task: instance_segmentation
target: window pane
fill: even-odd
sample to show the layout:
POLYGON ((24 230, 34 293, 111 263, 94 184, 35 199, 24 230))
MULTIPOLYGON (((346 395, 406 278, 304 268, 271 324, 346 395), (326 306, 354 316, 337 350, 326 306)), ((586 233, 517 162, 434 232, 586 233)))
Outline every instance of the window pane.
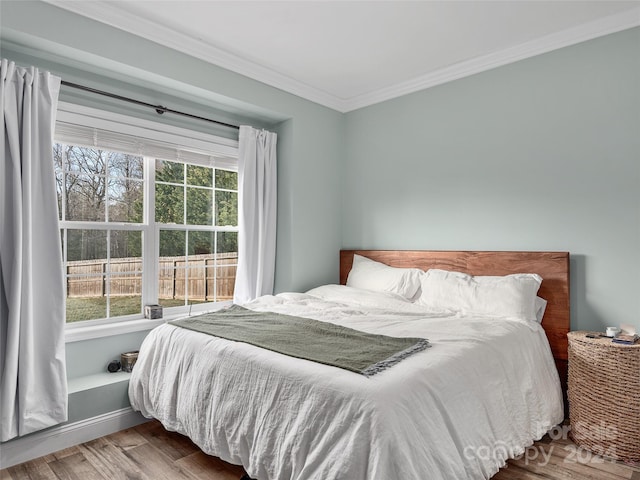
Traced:
POLYGON ((160 230, 160 257, 158 263, 158 273, 159 287, 158 296, 160 305, 167 307, 185 305, 184 277, 184 268, 186 264, 185 254, 186 244, 186 231, 160 230))
POLYGON ((114 317, 142 313, 142 297, 139 295, 136 296, 110 297, 110 317, 114 317))
POLYGON ((186 231, 170 230, 160 230, 160 257, 170 257, 175 256, 184 257, 185 253, 186 239, 186 231))
POLYGON ((156 195, 155 202, 156 212, 155 216, 157 222, 168 223, 184 224, 184 187, 180 186, 167 185, 163 184, 156 184, 155 195, 156 195))
POLYGON ((109 152, 108 160, 109 176, 123 178, 136 179, 143 180, 143 157, 119 152, 109 152))
POLYGON ((186 300, 183 298, 174 298, 170 297, 166 298, 162 296, 162 290, 160 290, 159 298, 158 303, 164 308, 168 308, 173 307, 182 306, 186 305, 186 300))
MULTIPOLYGON (((69 295, 66 300, 66 321, 69 322, 106 318, 106 297, 102 296, 90 296, 74 297, 69 295)), ((89 286, 89 290, 93 290, 92 284, 96 283, 103 284, 105 277, 97 277, 93 280, 87 279, 75 279, 69 278, 67 282, 76 281, 79 283, 85 282, 89 286)), ((78 290, 77 285, 74 285, 73 290, 78 290)), ((69 288, 70 292, 73 288, 69 288)))
POLYGON ((208 279, 206 275, 212 275, 211 267, 213 260, 207 256, 189 257, 188 263, 184 256, 180 257, 160 257, 158 270, 159 280, 159 290, 158 294, 159 302, 163 307, 171 307, 189 304, 203 303, 205 301, 213 301, 214 296, 212 279, 208 279))
MULTIPOLYGON (((71 265, 71 262, 75 262, 89 260, 101 260, 101 262, 94 262, 86 263, 86 268, 93 268, 94 264, 102 265, 106 263, 107 255, 107 232, 102 230, 69 229, 67 232, 67 259, 70 265, 76 268, 81 268, 81 264, 75 264, 71 265)), ((89 273, 89 271, 76 271, 68 273, 89 273)), ((100 272, 105 271, 100 268, 100 272)))
MULTIPOLYGON (((109 280, 110 309, 109 316, 111 317, 134 314, 142 312, 142 301, 141 294, 142 278, 140 273, 132 274, 117 270, 110 275, 109 280)), ((118 266, 112 264, 112 268, 118 266)))
POLYGON ((97 262, 91 262, 89 268, 69 268, 70 274, 67 279, 67 296, 71 298, 92 297, 99 297, 104 296, 106 289, 104 275, 100 275, 101 265, 96 266, 97 262))
POLYGON ((189 255, 210 255, 215 252, 214 233, 212 232, 207 232, 191 231, 189 234, 189 247, 188 249, 189 255))
POLYGON ((186 267, 185 269, 186 262, 182 256, 182 260, 177 260, 171 261, 164 259, 160 259, 159 272, 159 301, 162 306, 171 306, 184 305, 186 301, 186 267))
POLYGON ((217 249, 218 253, 226 253, 231 252, 235 253, 235 257, 237 260, 238 242, 237 244, 238 236, 238 232, 217 232, 217 249))
POLYGON ((211 168, 192 165, 187 165, 187 184, 194 186, 213 187, 213 169, 211 168))
POLYGON ((216 225, 221 226, 236 226, 238 221, 237 219, 238 211, 238 196, 236 192, 216 191, 216 225))
POLYGON ((134 231, 115 230, 110 232, 110 242, 111 272, 140 272, 142 269, 142 232, 134 231))
POLYGON ((110 295, 110 317, 133 314, 142 312, 141 304, 141 274, 134 275, 116 274, 111 276, 109 281, 110 295))
POLYGON ((67 278, 67 322, 103 318, 107 317, 106 306, 106 288, 104 272, 107 268, 107 231, 82 229, 84 230, 68 229, 67 234, 67 264, 66 268, 67 278))
POLYGON ((212 265, 215 263, 213 258, 207 262, 207 265, 204 273, 206 282, 206 301, 211 302, 216 301, 216 281, 215 277, 216 269, 212 265))
POLYGON ((139 180, 135 180, 122 178, 117 179, 111 178, 109 182, 108 198, 109 202, 109 221, 118 222, 130 222, 141 223, 143 219, 143 182, 139 180))
MULTIPOLYGON (((177 270, 183 271, 185 269, 176 269, 174 260, 169 258, 160 258, 158 270, 159 288, 158 295, 159 304, 165 307, 177 306, 185 304, 184 289, 184 283, 177 285, 179 281, 177 273, 177 270), (178 291, 175 290, 178 285, 178 291)), ((178 276, 183 279, 184 275, 178 276)))
POLYGON ((237 172, 230 171, 217 169, 215 173, 216 179, 216 188, 221 188, 226 189, 237 190, 237 172))
POLYGON ((109 279, 110 311, 110 317, 137 313, 141 313, 142 275, 142 232, 134 231, 115 230, 110 232, 110 259, 109 270, 110 274, 109 279))
POLYGON ((66 220, 93 221, 105 221, 106 201, 105 203, 107 185, 106 181, 107 167, 107 162, 110 152, 90 147, 66 146, 67 155, 65 167, 67 173, 64 180, 64 194, 66 198, 66 220))
POLYGON ((225 261, 220 260, 219 258, 218 263, 219 266, 215 269, 216 273, 216 301, 225 301, 232 300, 234 291, 236 272, 237 267, 235 263, 231 264, 225 265, 225 261))
POLYGON ((184 164, 163 160, 156 160, 156 181, 161 182, 166 182, 184 184, 184 164))
POLYGON ((86 176, 88 175, 78 175, 74 173, 69 173, 65 175, 66 213, 66 220, 89 221, 105 222, 105 202, 106 184, 105 177, 100 175, 86 176))
POLYGON ((67 171, 82 173, 89 175, 106 175, 106 171, 108 158, 111 152, 96 148, 81 146, 69 146, 67 150, 67 171))
POLYGON ((213 208, 212 204, 213 194, 212 196, 213 190, 198 188, 187 188, 187 224, 192 225, 212 225, 213 219, 213 208))
POLYGON ((189 263, 189 267, 186 271, 188 275, 187 284, 188 282, 188 287, 187 292, 189 303, 198 302, 204 302, 208 292, 207 293, 206 271, 205 264, 206 260, 202 259, 197 260, 191 259, 189 263))

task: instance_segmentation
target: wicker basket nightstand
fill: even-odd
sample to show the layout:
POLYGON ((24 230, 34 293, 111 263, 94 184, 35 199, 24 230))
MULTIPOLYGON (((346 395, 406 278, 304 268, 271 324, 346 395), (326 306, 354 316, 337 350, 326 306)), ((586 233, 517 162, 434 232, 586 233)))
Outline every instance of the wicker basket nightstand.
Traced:
POLYGON ((640 461, 640 342, 633 345, 623 345, 614 343, 608 338, 586 338, 587 334, 592 332, 577 331, 568 333, 569 345, 569 364, 568 389, 571 435, 576 444, 600 455, 626 460, 640 461))

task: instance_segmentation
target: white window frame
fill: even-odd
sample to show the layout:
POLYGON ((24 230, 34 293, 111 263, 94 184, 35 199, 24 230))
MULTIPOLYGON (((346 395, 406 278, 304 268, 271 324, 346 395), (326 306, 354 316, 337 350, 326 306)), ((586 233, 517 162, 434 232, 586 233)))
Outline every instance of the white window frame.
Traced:
MULTIPOLYGON (((224 157, 238 158, 238 141, 187 129, 163 124, 128 116, 64 102, 59 102, 56 121, 85 126, 177 145, 181 147, 224 157)), ((174 318, 190 313, 218 310, 231 302, 224 302, 208 303, 171 307, 170 314, 161 319, 155 320, 144 319, 141 313, 111 318, 81 321, 65 324, 65 340, 71 342, 147 330, 174 318)), ((183 230, 198 230, 198 226, 186 225, 169 226, 155 223, 147 217, 149 209, 145 207, 143 223, 139 224, 123 223, 96 224, 95 222, 65 222, 65 228, 106 229, 130 229, 141 230, 144 237, 148 235, 151 241, 143 241, 143 268, 146 278, 153 278, 151 282, 142 282, 142 298, 157 301, 158 295, 157 260, 159 253, 159 231, 172 228, 183 230)), ((154 177, 155 161, 144 160, 144 195, 146 201, 155 204, 155 183, 148 180, 154 177)), ((216 227, 217 231, 238 231, 238 227, 222 227, 216 227)))

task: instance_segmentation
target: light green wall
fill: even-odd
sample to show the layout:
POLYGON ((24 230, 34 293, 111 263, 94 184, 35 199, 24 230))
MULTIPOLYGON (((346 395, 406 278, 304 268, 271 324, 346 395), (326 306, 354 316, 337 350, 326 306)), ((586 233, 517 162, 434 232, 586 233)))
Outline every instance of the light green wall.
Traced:
POLYGON ((342 226, 344 247, 403 249, 552 250, 571 251, 572 329, 598 329, 623 322, 640 324, 640 27, 542 55, 347 114, 342 226))

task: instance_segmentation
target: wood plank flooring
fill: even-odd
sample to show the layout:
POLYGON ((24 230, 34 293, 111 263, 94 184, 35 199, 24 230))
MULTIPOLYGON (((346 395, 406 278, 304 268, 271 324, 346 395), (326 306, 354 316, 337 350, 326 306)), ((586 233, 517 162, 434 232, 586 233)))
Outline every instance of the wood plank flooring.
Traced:
MULTIPOLYGON (((0 471, 0 480, 238 480, 245 473, 242 467, 232 465, 205 454, 187 438, 179 434, 166 431, 159 422, 153 421, 73 447, 0 471)), ((568 440, 552 440, 546 437, 529 449, 525 455, 511 462, 491 479, 494 480, 640 480, 640 465, 630 465, 603 459, 578 448, 568 440)))

